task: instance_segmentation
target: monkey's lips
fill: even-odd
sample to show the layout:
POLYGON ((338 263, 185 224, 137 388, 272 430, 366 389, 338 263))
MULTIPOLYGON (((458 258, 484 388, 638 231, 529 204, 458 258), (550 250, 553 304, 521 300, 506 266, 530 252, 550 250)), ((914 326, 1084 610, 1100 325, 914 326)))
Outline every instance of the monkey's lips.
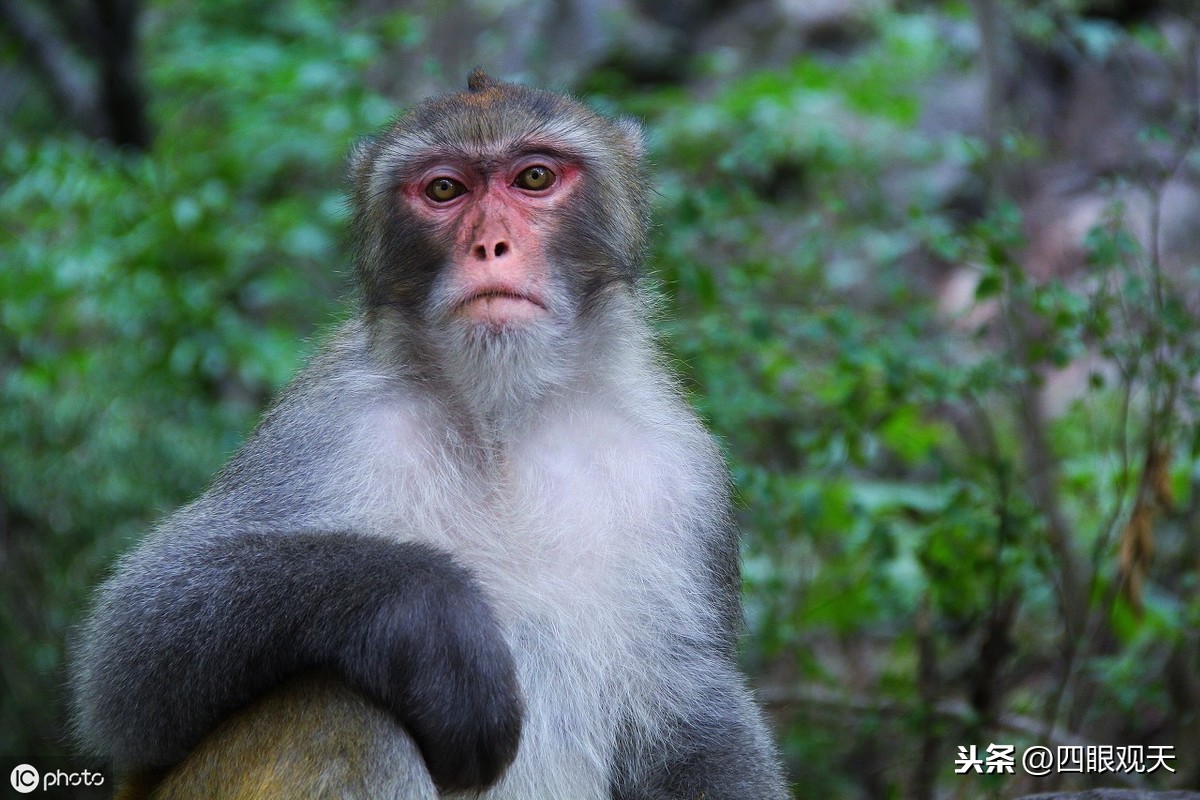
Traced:
POLYGON ((546 313, 546 308, 540 299, 533 295, 506 288, 489 288, 475 292, 459 305, 459 310, 467 319, 495 326, 505 326, 524 323, 535 319, 546 313))

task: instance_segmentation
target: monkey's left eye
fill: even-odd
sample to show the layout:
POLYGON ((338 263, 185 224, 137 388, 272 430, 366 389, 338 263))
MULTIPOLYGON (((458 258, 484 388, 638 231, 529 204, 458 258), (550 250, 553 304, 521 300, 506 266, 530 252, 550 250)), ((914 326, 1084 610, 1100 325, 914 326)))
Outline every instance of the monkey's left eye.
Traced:
POLYGON ((515 181, 515 185, 526 190, 539 191, 549 188, 555 182, 555 174, 547 167, 540 165, 535 165, 527 168, 518 175, 515 181))
POLYGON ((436 202, 445 203, 465 193, 467 189, 461 182, 447 177, 441 177, 435 179, 427 185, 425 192, 426 196, 436 202))

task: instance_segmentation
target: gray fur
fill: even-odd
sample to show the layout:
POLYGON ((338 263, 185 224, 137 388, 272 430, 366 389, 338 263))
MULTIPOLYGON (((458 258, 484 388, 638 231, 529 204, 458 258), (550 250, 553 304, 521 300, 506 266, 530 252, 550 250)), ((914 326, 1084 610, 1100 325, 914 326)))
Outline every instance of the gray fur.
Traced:
MULTIPOLYGON (((365 305, 290 386, 206 493, 170 518, 122 562, 101 590, 74 657, 74 682, 79 734, 88 746, 128 767, 170 764, 225 715, 298 671, 328 668, 396 714, 413 735, 444 788, 482 789, 490 800, 553 798, 781 798, 788 795, 766 725, 737 667, 735 650, 740 620, 738 546, 731 515, 727 471, 713 442, 664 369, 651 331, 640 266, 647 225, 640 133, 630 122, 610 123, 565 98, 472 77, 472 93, 429 101, 355 152, 356 222, 365 305), (522 146, 527 139, 579 153, 586 166, 585 193, 553 262, 552 319, 500 337, 456 332, 437 313, 445 276, 415 272, 439 264, 438 245, 393 211, 392 182, 413 163, 449 145, 484 156, 522 146), (449 629, 466 660, 463 690, 423 641, 441 641, 449 629), (423 729, 429 694, 458 693, 443 703, 447 724, 423 729), (415 651, 373 653, 377 642, 416 641, 415 651), (426 622, 431 585, 445 610, 436 626, 426 622), (465 734, 478 737, 480 758, 458 744, 465 734), (475 772, 459 783, 443 779, 462 766, 475 772), (386 686, 390 668, 412 691, 386 686), (506 765, 515 724, 520 734, 514 761, 506 765), (397 243, 397 229, 416 237, 397 243)), ((397 786, 380 786, 378 796, 394 796, 397 786)))

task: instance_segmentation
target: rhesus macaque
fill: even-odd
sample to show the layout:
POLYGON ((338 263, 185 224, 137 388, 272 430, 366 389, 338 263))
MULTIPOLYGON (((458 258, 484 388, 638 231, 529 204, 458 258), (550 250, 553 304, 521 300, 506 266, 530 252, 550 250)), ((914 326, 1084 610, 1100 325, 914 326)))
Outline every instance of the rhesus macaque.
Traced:
POLYGON ((283 393, 249 440, 202 496, 170 517, 122 561, 100 592, 72 656, 77 728, 85 744, 134 777, 127 796, 424 798, 464 790, 494 799, 691 798, 743 800, 786 797, 779 760, 734 656, 740 619, 738 547, 724 465, 709 435, 681 397, 656 347, 642 271, 650 191, 637 124, 604 119, 568 97, 499 82, 477 70, 462 93, 427 100, 356 151, 352 163, 354 223, 362 307, 283 393))

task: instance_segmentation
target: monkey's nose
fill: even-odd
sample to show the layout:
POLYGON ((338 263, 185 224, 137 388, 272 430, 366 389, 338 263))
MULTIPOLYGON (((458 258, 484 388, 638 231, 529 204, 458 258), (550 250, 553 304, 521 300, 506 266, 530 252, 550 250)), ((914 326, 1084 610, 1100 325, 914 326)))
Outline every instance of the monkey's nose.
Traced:
POLYGON ((510 247, 506 241, 501 240, 490 246, 481 243, 474 246, 473 251, 474 257, 479 261, 486 261, 490 258, 498 259, 504 256, 510 252, 510 247))

